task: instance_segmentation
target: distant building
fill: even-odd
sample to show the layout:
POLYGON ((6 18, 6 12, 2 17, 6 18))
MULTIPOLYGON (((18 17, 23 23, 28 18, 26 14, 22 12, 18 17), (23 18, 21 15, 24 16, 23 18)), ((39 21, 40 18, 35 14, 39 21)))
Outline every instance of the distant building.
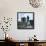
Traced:
POLYGON ((21 20, 21 22, 26 22, 26 18, 24 17, 22 17, 21 20))

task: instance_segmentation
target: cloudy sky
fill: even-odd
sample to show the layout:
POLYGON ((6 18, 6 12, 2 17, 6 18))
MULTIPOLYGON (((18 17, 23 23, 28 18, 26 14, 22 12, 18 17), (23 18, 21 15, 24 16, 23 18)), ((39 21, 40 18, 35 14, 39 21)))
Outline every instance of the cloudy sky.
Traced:
POLYGON ((27 18, 27 16, 29 16, 29 20, 33 20, 33 14, 31 13, 18 13, 18 21, 21 21, 22 16, 23 17, 27 18))

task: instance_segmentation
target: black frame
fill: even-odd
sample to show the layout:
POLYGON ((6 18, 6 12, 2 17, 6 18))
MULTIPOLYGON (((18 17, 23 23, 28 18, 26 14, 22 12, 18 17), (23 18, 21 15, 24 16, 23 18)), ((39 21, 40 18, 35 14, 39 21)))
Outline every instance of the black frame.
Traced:
POLYGON ((34 12, 17 12, 17 29, 34 29, 34 12), (18 28, 18 17, 19 13, 32 13, 33 15, 33 28, 18 28))

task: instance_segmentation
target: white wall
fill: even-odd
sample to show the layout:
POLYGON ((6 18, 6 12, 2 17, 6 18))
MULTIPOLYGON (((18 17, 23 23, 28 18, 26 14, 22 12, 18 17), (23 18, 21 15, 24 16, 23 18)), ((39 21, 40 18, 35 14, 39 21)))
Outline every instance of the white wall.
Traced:
MULTIPOLYGON (((15 38, 18 40, 26 40, 30 38, 28 37, 32 37, 35 33, 37 37, 39 40, 46 40, 45 37, 46 37, 45 34, 46 34, 45 31, 45 19, 46 11, 46 7, 43 3, 43 7, 35 8, 31 7, 28 0, 0 0, 0 20, 2 16, 3 19, 4 16, 8 17, 12 17, 13 19, 12 25, 10 31, 7 32, 9 33, 15 38), (34 14, 35 18, 34 20, 35 22, 35 29, 17 29, 17 12, 35 12, 35 16, 34 14)), ((0 36, 0 40, 1 39, 5 37, 0 36)), ((2 31, 0 31, 0 35, 2 35, 2 31)), ((3 32, 3 34, 4 34, 4 33, 3 32)))

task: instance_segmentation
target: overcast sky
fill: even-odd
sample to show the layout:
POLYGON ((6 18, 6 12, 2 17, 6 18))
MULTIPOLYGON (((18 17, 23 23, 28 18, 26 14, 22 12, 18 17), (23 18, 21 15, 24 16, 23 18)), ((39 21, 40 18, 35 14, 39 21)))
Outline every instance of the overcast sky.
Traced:
POLYGON ((18 16, 18 22, 19 20, 20 22, 22 17, 26 17, 26 19, 28 15, 29 16, 29 20, 33 20, 33 14, 31 13, 19 13, 18 16))

